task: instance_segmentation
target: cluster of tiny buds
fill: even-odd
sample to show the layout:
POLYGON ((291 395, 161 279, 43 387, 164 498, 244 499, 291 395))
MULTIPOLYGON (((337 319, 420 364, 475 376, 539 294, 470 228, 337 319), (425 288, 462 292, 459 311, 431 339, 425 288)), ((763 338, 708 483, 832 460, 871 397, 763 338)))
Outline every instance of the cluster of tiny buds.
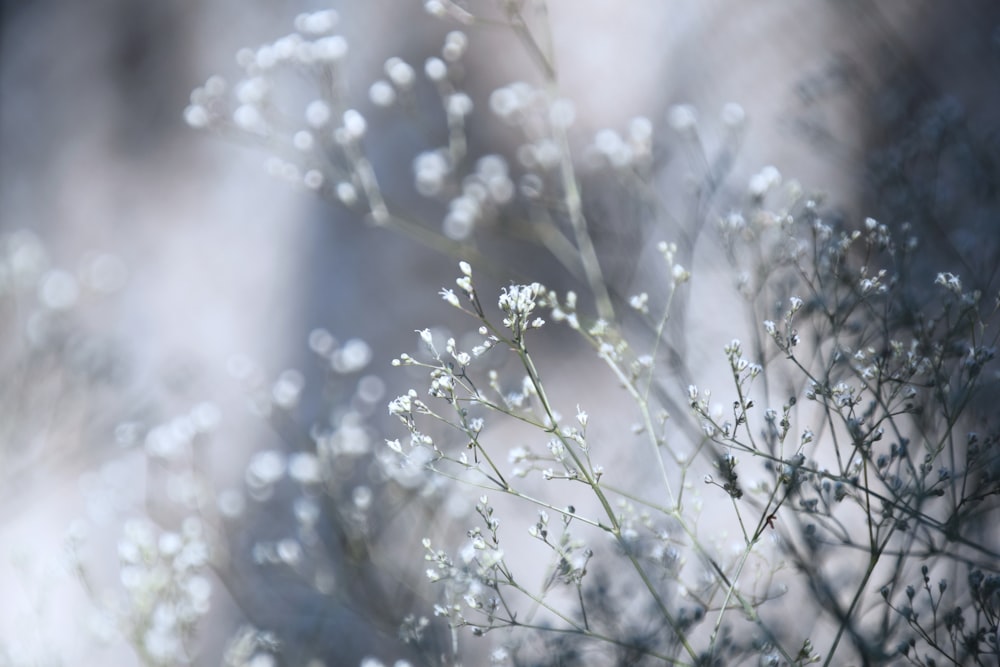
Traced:
MULTIPOLYGON (((653 142, 653 123, 648 117, 638 116, 631 120, 624 136, 614 129, 606 128, 597 131, 585 154, 586 161, 593 166, 608 165, 617 170, 624 170, 648 166, 652 160, 653 142)), ((697 134, 698 116, 696 109, 689 104, 679 104, 670 108, 667 114, 667 124, 678 133, 692 136, 697 134)), ((566 100, 557 100, 549 106, 549 122, 552 127, 566 129, 576 117, 571 105, 566 100)), ((731 131, 738 131, 745 123, 745 112, 739 104, 731 103, 724 106, 721 115, 722 122, 731 131)), ((493 108, 503 118, 507 119, 513 115, 512 110, 523 108, 523 104, 514 104, 514 96, 508 95, 502 90, 493 108)), ((536 144, 539 164, 544 168, 554 165, 558 153, 546 151, 544 141, 536 144), (548 155, 551 159, 547 161, 542 157, 548 155)))
MULTIPOLYGON (((342 36, 330 34, 340 20, 335 10, 326 10, 308 14, 301 14, 294 20, 297 31, 254 49, 244 48, 237 53, 236 60, 247 76, 234 87, 237 105, 232 114, 232 120, 237 127, 249 133, 265 136, 271 132, 263 111, 272 87, 267 74, 282 65, 302 66, 329 65, 337 63, 347 55, 348 43, 342 36)), ((226 107, 223 99, 228 87, 223 77, 213 76, 202 86, 193 91, 190 102, 184 112, 184 118, 190 126, 201 129, 216 125, 223 119, 226 107)))
POLYGON ((162 530, 149 519, 132 519, 125 524, 124 533, 118 544, 118 554, 121 564, 121 580, 128 598, 121 610, 129 615, 127 622, 142 630, 136 633, 136 639, 145 655, 156 664, 183 664, 191 661, 186 647, 192 627, 209 612, 212 587, 210 579, 205 576, 211 556, 204 527, 200 519, 188 516, 179 532, 162 530))
MULTIPOLYGON (((465 116, 472 110, 471 99, 464 93, 452 91, 448 84, 449 74, 449 65, 458 62, 465 53, 469 41, 462 31, 451 31, 446 37, 441 53, 441 58, 434 56, 425 60, 423 70, 427 79, 437 85, 445 101, 445 107, 448 112, 465 116)), ((378 107, 388 107, 393 105, 397 98, 397 92, 406 93, 412 89, 416 81, 416 72, 410 64, 398 57, 391 57, 385 63, 383 69, 387 79, 377 79, 369 88, 369 100, 378 107)))
POLYGON ((741 342, 737 339, 733 339, 724 349, 734 374, 738 376, 746 371, 748 378, 756 378, 763 370, 759 364, 751 363, 742 356, 742 349, 741 342))
POLYGON ((632 119, 629 123, 626 135, 622 137, 617 131, 607 128, 599 130, 595 135, 592 143, 587 150, 587 158, 593 164, 605 163, 616 169, 626 169, 638 164, 643 164, 651 160, 653 144, 653 124, 648 118, 639 116, 632 119))
POLYGON ((876 293, 883 294, 889 289, 882 281, 886 274, 886 269, 881 269, 875 276, 869 277, 866 275, 867 271, 867 267, 863 267, 860 272, 861 277, 859 281, 859 288, 862 294, 876 293))
MULTIPOLYGON (((300 111, 279 108, 273 92, 282 87, 281 76, 291 76, 302 70, 315 72, 319 81, 332 78, 335 87, 345 85, 337 69, 348 52, 348 43, 342 35, 331 34, 338 22, 338 15, 333 9, 298 16, 294 22, 297 31, 255 49, 242 49, 237 54, 237 63, 244 69, 243 77, 231 88, 221 76, 213 76, 192 92, 190 103, 183 112, 186 122, 194 128, 234 131, 256 141, 264 140, 277 153, 268 158, 265 164, 268 173, 289 183, 333 197, 347 207, 356 207, 363 196, 369 200, 370 212, 376 222, 385 222, 388 217, 371 168, 358 149, 358 145, 367 132, 368 122, 360 112, 341 103, 338 95, 323 90, 300 111), (289 125, 289 118, 302 117, 303 126, 289 125)), ((412 85, 413 69, 399 58, 390 58, 384 66, 389 82, 377 82, 369 92, 375 102, 396 97, 395 88, 403 92, 412 85)))
POLYGON ((675 243, 660 242, 657 247, 671 270, 671 277, 675 287, 690 280, 691 273, 680 264, 675 262, 674 259, 677 251, 677 247, 675 243))
POLYGON ((629 302, 630 307, 644 314, 649 314, 648 299, 648 293, 643 292, 641 293, 630 297, 629 302))
POLYGON ((935 285, 940 285, 956 295, 961 296, 962 294, 962 287, 960 278, 956 275, 949 272, 942 272, 937 274, 935 281, 935 285))
POLYGON ((529 285, 513 285, 503 289, 499 298, 498 304, 504 315, 503 324, 518 336, 526 330, 543 326, 544 322, 542 318, 532 316, 536 306, 540 304, 544 305, 547 291, 541 284, 536 282, 529 285))
POLYGON ((796 296, 789 298, 789 308, 784 317, 784 323, 785 331, 784 335, 780 332, 776 323, 771 320, 765 320, 763 323, 764 328, 767 333, 775 342, 782 351, 788 352, 799 343, 799 336, 796 330, 792 326, 792 321, 794 317, 803 306, 803 300, 796 296))
POLYGON ((463 275, 456 280, 456 285, 471 299, 475 299, 475 292, 472 281, 472 273, 471 266, 466 261, 460 261, 459 266, 460 270, 463 275))
POLYGON ((688 386, 687 392, 690 405, 695 408, 700 412, 708 413, 711 399, 711 390, 707 389, 703 391, 693 384, 688 386))
MULTIPOLYGON (((498 209, 512 200, 515 193, 515 186, 510 177, 506 160, 498 155, 487 155, 477 160, 475 172, 463 178, 461 194, 450 201, 443 225, 444 235, 455 240, 463 240, 470 236, 478 224, 492 220, 496 215, 498 209)), ((428 160, 428 154, 420 154, 415 163, 418 189, 436 194, 443 186, 443 178, 450 171, 439 152, 429 154, 437 158, 428 160), (428 170, 428 161, 439 164, 428 170)))

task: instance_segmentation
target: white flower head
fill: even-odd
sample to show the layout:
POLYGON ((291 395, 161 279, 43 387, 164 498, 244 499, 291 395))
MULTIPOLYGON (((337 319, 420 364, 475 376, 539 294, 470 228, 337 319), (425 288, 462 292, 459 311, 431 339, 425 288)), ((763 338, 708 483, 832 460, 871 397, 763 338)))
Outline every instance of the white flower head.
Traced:
POLYGON ((728 103, 723 106, 721 113, 721 120, 728 128, 737 129, 744 125, 746 118, 746 113, 743 107, 737 103, 728 103))
POLYGON ((343 126, 346 131, 349 138, 353 140, 360 139, 365 133, 367 125, 366 121, 363 115, 354 109, 349 109, 343 113, 343 126))
POLYGON ((530 328, 538 328, 544 322, 539 319, 532 319, 531 316, 540 299, 546 294, 544 287, 538 282, 527 285, 514 285, 503 289, 498 304, 505 315, 503 322, 505 326, 516 332, 520 332, 530 328))
POLYGON ((448 75, 448 68, 444 61, 436 57, 431 57, 426 60, 424 66, 424 72, 428 79, 435 82, 440 82, 445 80, 448 75))
POLYGON ((374 105, 381 107, 388 107, 392 105, 396 98, 396 93, 391 84, 384 80, 377 80, 369 87, 369 98, 374 105))
POLYGON ((781 184, 782 178, 778 169, 773 166, 766 166, 759 172, 752 177, 748 185, 748 191, 754 197, 758 199, 763 197, 771 190, 781 184))
POLYGON ((697 112, 693 106, 686 104, 681 104, 671 107, 668 113, 668 122, 673 129, 679 132, 685 132, 692 131, 696 128, 698 120, 697 116, 697 112))
POLYGON ((943 272, 936 275, 935 284, 943 286, 950 291, 958 295, 961 295, 962 287, 960 278, 956 275, 949 272, 943 272))

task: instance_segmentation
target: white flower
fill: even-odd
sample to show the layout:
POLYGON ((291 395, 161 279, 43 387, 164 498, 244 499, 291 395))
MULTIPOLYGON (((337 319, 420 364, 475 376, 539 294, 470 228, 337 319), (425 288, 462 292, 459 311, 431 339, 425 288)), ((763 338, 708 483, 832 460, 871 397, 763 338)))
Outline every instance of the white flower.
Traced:
POLYGON ((389 405, 389 411, 390 415, 401 416, 409 415, 412 411, 412 400, 414 393, 412 389, 408 394, 398 396, 397 398, 392 400, 389 405))
POLYGON ((202 129, 208 126, 211 121, 211 117, 208 111, 204 106, 192 104, 185 108, 184 113, 184 120, 189 126, 195 129, 202 129))
POLYGON ((367 124, 365 118, 357 111, 353 109, 349 109, 343 113, 343 125, 350 139, 355 140, 360 139, 365 133, 367 124))
POLYGON ((324 127, 329 121, 332 115, 328 104, 322 100, 315 100, 307 105, 305 112, 305 118, 307 123, 312 127, 318 129, 324 127))
POLYGON ((781 184, 782 178, 780 173, 774 166, 767 166, 751 178, 748 186, 748 190, 751 195, 757 198, 763 197, 767 192, 781 184))
POLYGON ((76 278, 69 272, 63 270, 53 269, 44 274, 40 280, 38 289, 40 301, 47 307, 54 310, 67 310, 77 303, 80 290, 76 278))
POLYGON ((455 62, 463 56, 466 50, 468 43, 468 37, 464 32, 457 30, 449 32, 446 36, 445 43, 442 49, 442 56, 449 62, 455 62))
POLYGON ((323 173, 315 169, 309 169, 303 176, 303 183, 309 190, 318 190, 322 187, 324 180, 323 173))
POLYGON ((744 108, 737 103, 728 103, 724 105, 721 114, 722 122, 729 127, 735 129, 743 126, 746 118, 746 114, 744 108))
POLYGON ((424 71, 429 80, 436 82, 442 81, 447 77, 448 71, 447 66, 444 61, 436 57, 432 57, 425 60, 424 71))
POLYGON ((539 283, 533 283, 529 285, 514 285, 503 289, 498 301, 499 308, 506 314, 503 320, 504 325, 514 331, 519 331, 533 327, 538 328, 543 322, 539 319, 531 320, 530 317, 536 306, 539 298, 545 294, 544 287, 539 283))
POLYGON ((522 108, 522 103, 517 94, 511 87, 503 87, 493 91, 489 100, 490 107, 493 113, 505 120, 514 116, 522 108))
POLYGON ((460 307, 460 303, 458 298, 455 294, 453 290, 447 288, 443 288, 439 293, 440 295, 446 302, 455 307, 460 307))
POLYGON ((321 38, 312 43, 309 52, 312 58, 319 61, 328 62, 335 62, 340 60, 347 55, 349 48, 346 39, 339 35, 334 35, 321 38))
POLYGON ((549 108, 549 122, 554 127, 562 129, 568 129, 573 123, 576 116, 576 110, 571 100, 562 98, 554 101, 549 108))
POLYGON ((960 278, 956 275, 949 272, 943 272, 936 275, 935 284, 941 285, 953 293, 960 295, 962 288, 960 278))
POLYGON ((556 439, 554 439, 549 441, 548 446, 549 449, 552 454, 557 460, 561 460, 565 454, 565 447, 562 442, 556 439))
POLYGON ((369 98, 374 105, 381 107, 388 107, 392 105, 396 99, 396 95, 395 91, 387 81, 381 80, 377 80, 369 87, 369 98))
POLYGON ((393 84, 403 89, 411 87, 415 79, 415 73, 412 67, 400 58, 394 57, 387 60, 384 67, 384 71, 393 84))
POLYGON ((684 132, 692 130, 697 126, 697 112, 693 106, 685 104, 681 104, 671 107, 668 113, 668 121, 671 127, 679 132, 684 132))
POLYGON ((630 297, 629 303, 632 308, 640 312, 647 313, 648 311, 648 295, 645 291, 641 293, 630 297))
POLYGON ((462 92, 458 92, 448 96, 446 102, 446 107, 447 113, 451 116, 467 116, 473 111, 473 103, 471 98, 466 94, 462 92))
POLYGON ((424 10, 433 16, 440 18, 445 16, 447 12, 445 5, 441 0, 426 0, 424 3, 424 10))
POLYGON ((351 206, 357 202, 357 191, 353 184, 345 181, 337 183, 335 190, 338 200, 346 206, 351 206))
POLYGON ((241 129, 249 133, 264 135, 267 133, 267 125, 265 119, 256 106, 249 104, 242 104, 234 111, 233 118, 234 123, 241 129))
POLYGON ((249 464, 246 471, 246 479, 249 485, 256 488, 266 487, 275 483, 284 476, 286 468, 286 461, 282 453, 275 450, 265 450, 254 455, 249 464))
POLYGON ((633 143, 646 148, 652 142, 653 127, 652 122, 646 117, 639 116, 632 119, 629 124, 629 138, 633 143))

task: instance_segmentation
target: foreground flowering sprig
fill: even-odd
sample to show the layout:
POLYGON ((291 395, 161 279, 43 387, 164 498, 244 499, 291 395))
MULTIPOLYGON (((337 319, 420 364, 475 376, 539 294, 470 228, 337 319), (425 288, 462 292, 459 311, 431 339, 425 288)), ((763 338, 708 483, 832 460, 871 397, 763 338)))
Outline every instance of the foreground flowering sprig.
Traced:
MULTIPOLYGON (((942 536, 944 527, 926 502, 942 496, 954 473, 951 466, 934 467, 934 460, 946 451, 944 439, 931 447, 918 467, 907 447, 906 432, 928 428, 912 416, 919 416, 922 377, 962 378, 962 383, 974 383, 991 357, 989 346, 974 345, 959 365, 949 361, 940 348, 929 358, 918 353, 927 347, 889 339, 884 356, 878 354, 868 329, 853 323, 856 314, 870 313, 873 305, 891 299, 899 284, 886 268, 872 273, 864 266, 851 269, 843 250, 863 235, 823 232, 821 237, 837 247, 821 250, 839 258, 837 263, 823 263, 808 268, 818 275, 807 276, 808 298, 790 297, 784 315, 786 335, 780 335, 769 320, 762 327, 790 364, 806 378, 799 396, 822 404, 825 415, 816 416, 821 427, 805 426, 790 452, 784 449, 798 401, 794 395, 778 410, 764 410, 762 440, 758 443, 752 421, 751 381, 765 374, 766 363, 752 363, 743 356, 743 344, 734 340, 725 349, 736 391, 732 421, 725 420, 710 402, 711 393, 691 386, 687 393, 694 413, 705 423, 707 440, 720 446, 713 466, 722 479, 718 484, 710 474, 705 479, 730 495, 747 546, 732 570, 717 569, 726 593, 710 640, 713 651, 731 599, 757 621, 753 600, 742 595, 736 585, 759 541, 771 531, 803 535, 805 551, 788 541, 785 551, 810 582, 821 582, 824 575, 808 562, 823 550, 857 549, 871 553, 870 565, 862 573, 849 604, 851 614, 863 598, 876 564, 918 526, 942 536), (762 460, 774 474, 773 484, 762 483, 748 496, 740 479, 738 451, 762 460), (809 347, 801 348, 798 328, 810 335, 809 342, 825 338, 835 343, 830 356, 825 348, 811 360, 809 347), (848 517, 855 512, 867 518, 867 536, 855 535, 848 517), (884 454, 878 452, 890 431, 901 439, 884 454), (847 322, 851 326, 836 335, 816 333, 825 326, 841 327, 847 322), (845 294, 822 294, 816 291, 824 284, 845 290, 845 294), (748 506, 753 508, 756 526, 744 522, 748 506), (827 308, 827 318, 812 318, 817 309, 827 308), (837 271, 839 280, 833 282, 823 271, 837 271), (793 328, 792 320, 805 314, 810 315, 793 328), (856 281, 843 279, 850 270, 856 271, 856 281), (818 448, 821 443, 833 444, 826 453, 818 448)), ((575 317, 575 298, 571 304, 555 302, 552 317, 585 334, 627 388, 633 378, 621 365, 628 355, 628 346, 602 321, 584 332, 575 317)), ((941 320, 951 336, 960 335, 974 299, 969 299, 953 319, 947 302, 941 320)), ((790 662, 802 664, 820 659, 807 640, 798 654, 782 651, 780 642, 770 644, 790 662)), ((869 223, 869 244, 892 254, 895 248, 881 225, 869 223)), ((947 390, 934 392, 944 410, 946 438, 951 431, 954 399, 947 390)), ((838 653, 838 644, 851 626, 841 621, 826 659, 838 653)), ((965 542, 977 563, 991 551, 984 545, 965 542)), ((538 456, 521 449, 511 460, 532 463, 538 456)), ((789 264, 801 271, 809 267, 794 254, 789 264)), ((782 235, 794 231, 793 224, 773 229, 782 235)), ((932 382, 931 387, 955 386, 950 380, 932 382)), ((853 637, 858 651, 866 651, 861 637, 853 637)), ((960 474, 967 480, 976 474, 969 467, 960 474)), ((550 444, 549 450, 558 458, 563 450, 550 444)), ((635 537, 623 522, 623 536, 635 537)), ((545 478, 558 478, 550 469, 545 478)), ((532 535, 540 534, 542 521, 532 535)), ((693 539, 696 550, 704 548, 693 539)))
MULTIPOLYGON (((538 310, 550 309, 554 320, 566 322, 592 344, 617 377, 622 378, 649 422, 652 411, 634 374, 630 376, 623 365, 628 346, 604 322, 582 331, 575 314, 575 298, 562 299, 539 284, 513 285, 503 290, 498 300, 501 322, 495 326, 479 298, 470 266, 463 262, 455 290, 445 289, 440 292, 443 301, 479 320, 481 341, 470 354, 459 350, 453 338, 446 339, 443 353, 431 330, 417 331, 424 353, 400 355, 393 365, 423 369, 430 375, 426 401, 413 389, 391 402, 390 411, 410 431, 410 448, 389 440, 389 448, 405 460, 418 450, 428 449, 433 453, 426 465, 436 474, 495 491, 539 508, 539 519, 528 533, 554 552, 555 561, 543 590, 531 594, 519 581, 516 573, 505 565, 501 576, 486 577, 481 570, 472 584, 449 563, 470 562, 473 554, 487 543, 499 544, 500 533, 484 500, 477 507, 492 535, 485 543, 477 529, 470 529, 472 550, 454 560, 444 552, 433 552, 439 567, 427 571, 431 580, 458 582, 458 593, 452 584, 438 613, 448 617, 452 629, 469 625, 478 633, 525 622, 515 614, 515 597, 524 597, 583 636, 616 645, 621 641, 594 626, 586 600, 588 563, 603 563, 604 557, 577 535, 579 529, 596 529, 614 539, 646 593, 651 607, 672 636, 672 650, 695 657, 680 610, 671 609, 657 580, 663 551, 661 536, 670 535, 666 525, 680 520, 681 534, 727 583, 722 591, 744 609, 753 609, 763 598, 740 590, 736 582, 766 526, 763 514, 752 537, 746 533, 748 546, 730 579, 709 551, 693 525, 687 524, 678 512, 656 506, 660 519, 634 516, 629 492, 606 483, 604 469, 591 458, 601 453, 586 435, 592 416, 577 406, 576 426, 564 425, 542 383, 528 347, 527 333, 545 327, 538 310), (513 471, 502 470, 490 437, 491 425, 497 418, 514 420, 538 430, 547 441, 543 449, 519 446, 509 453, 513 471), (485 383, 476 380, 478 364, 502 352, 513 355, 524 374, 521 393, 512 394, 501 389, 498 370, 487 370, 485 383), (581 503, 562 504, 547 492, 528 491, 533 471, 547 484, 576 484, 590 490, 596 513, 581 511, 581 503), (557 581, 576 588, 578 622, 547 599, 557 581), (442 444, 455 439, 427 436, 429 422, 457 434, 465 446, 455 450, 442 444), (548 522, 553 513, 563 518, 564 531, 558 542, 549 542, 548 522), (470 619, 469 612, 486 613, 486 623, 470 619), (469 609, 461 612, 454 601, 463 597, 469 609), (490 602, 480 596, 479 589, 494 591, 490 602)), ((723 458, 726 489, 736 500, 742 496, 733 457, 723 458)), ((752 367, 730 351, 735 376, 741 383, 756 376, 757 366, 752 367)), ((662 462, 659 439, 651 427, 655 456, 662 462)), ((666 656, 650 648, 648 654, 666 656)))

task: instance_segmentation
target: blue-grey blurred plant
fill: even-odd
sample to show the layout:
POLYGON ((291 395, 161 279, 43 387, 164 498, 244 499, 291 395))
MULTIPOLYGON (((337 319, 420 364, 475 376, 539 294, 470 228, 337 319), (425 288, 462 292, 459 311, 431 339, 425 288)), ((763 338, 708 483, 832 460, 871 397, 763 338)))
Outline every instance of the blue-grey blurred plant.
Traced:
MULTIPOLYGON (((246 494, 254 507, 277 507, 286 521, 252 544, 231 537, 219 566, 235 600, 248 599, 253 575, 240 572, 233 550, 248 548, 260 569, 285 569, 289 588, 305 582, 332 609, 348 608, 372 632, 401 640, 374 648, 364 664, 450 664, 490 660, 495 664, 994 664, 1000 654, 1000 554, 994 531, 1000 475, 994 400, 997 302, 988 277, 914 272, 922 248, 912 229, 892 222, 827 222, 820 200, 767 166, 739 193, 724 185, 727 159, 706 159, 692 229, 715 239, 718 258, 729 257, 731 276, 734 339, 719 351, 717 371, 685 362, 686 337, 700 335, 684 311, 699 277, 689 237, 678 249, 676 226, 643 223, 643 239, 658 250, 655 268, 643 257, 640 292, 629 294, 610 275, 582 194, 587 179, 622 182, 653 211, 661 211, 653 121, 636 117, 624 133, 603 129, 582 149, 574 148, 574 106, 561 96, 546 31, 544 3, 498 1, 489 16, 448 0, 427 0, 425 10, 457 27, 504 26, 525 48, 540 82, 505 85, 489 94, 489 111, 520 135, 513 157, 471 154, 468 126, 475 100, 461 88, 468 34, 456 28, 419 72, 400 57, 385 61, 385 76, 369 86, 368 104, 414 115, 425 88, 440 98, 444 141, 412 159, 414 192, 443 206, 441 220, 413 219, 407 193, 390 194, 366 149, 368 123, 343 74, 349 48, 332 10, 298 16, 294 33, 236 56, 243 76, 234 86, 215 75, 194 92, 184 115, 189 125, 263 145, 273 174, 456 258, 459 278, 438 296, 469 318, 470 334, 457 335, 435 326, 417 332, 418 349, 397 356, 398 380, 363 374, 373 351, 358 339, 340 343, 328 330, 314 330, 308 344, 330 370, 329 386, 313 390, 297 371, 287 371, 256 404, 290 435, 290 452, 259 451, 248 464, 246 494), (577 286, 576 292, 516 278, 495 297, 481 287, 480 271, 502 280, 504 260, 483 236, 491 229, 530 235, 577 286), (606 373, 601 384, 558 396, 551 377, 577 373, 580 357, 553 352, 554 336, 578 339, 606 373), (321 392, 330 403, 330 420, 296 432, 294 406, 309 391, 321 392), (388 385, 413 383, 388 405, 406 435, 377 418, 388 385)), ((276 653, 275 664, 304 664, 332 656, 283 627, 272 627, 277 643, 248 630, 233 641, 229 665, 276 653)), ((695 109, 677 105, 667 118, 677 140, 701 146, 695 109)), ((730 104, 721 120, 730 138, 743 131, 743 110, 730 104)), ((258 512, 232 492, 222 497, 223 515, 258 512)), ((292 606, 289 615, 324 613, 292 606)))

